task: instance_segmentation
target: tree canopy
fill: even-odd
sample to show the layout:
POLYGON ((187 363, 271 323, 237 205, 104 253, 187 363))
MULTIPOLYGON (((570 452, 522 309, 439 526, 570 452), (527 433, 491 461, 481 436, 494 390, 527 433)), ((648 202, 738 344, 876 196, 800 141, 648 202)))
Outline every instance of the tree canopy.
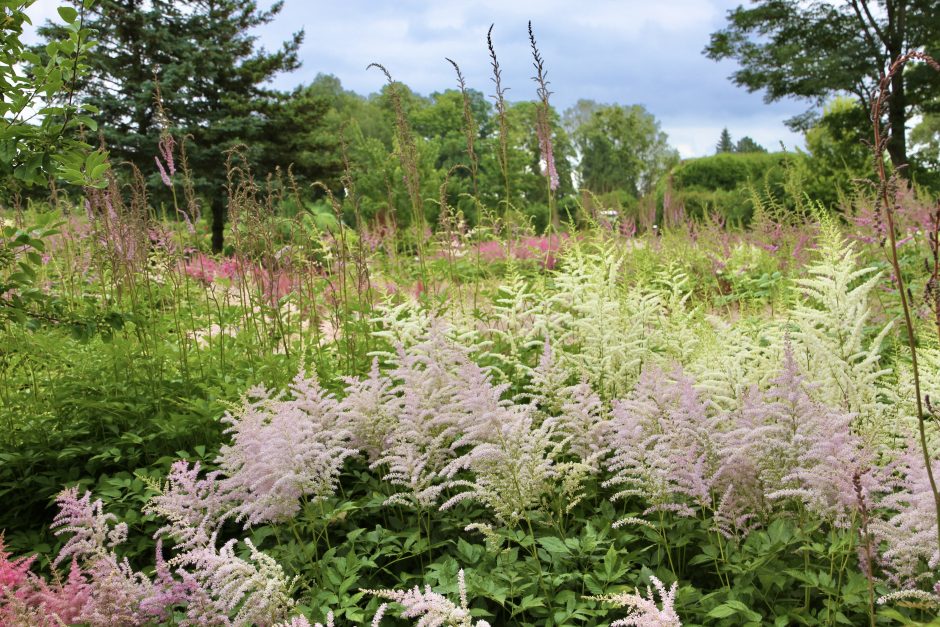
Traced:
MULTIPOLYGON (((909 50, 925 49, 928 53, 937 51, 940 29, 936 0, 849 0, 836 4, 818 1, 786 0, 756 0, 747 8, 740 6, 729 12, 726 27, 714 33, 704 53, 713 60, 736 59, 741 66, 732 76, 733 81, 751 91, 763 91, 768 102, 790 97, 809 99, 817 106, 839 94, 852 94, 864 110, 870 110, 880 75, 893 60, 909 50)), ((894 77, 887 106, 887 114, 891 135, 887 150, 895 167, 908 164, 906 124, 925 104, 940 85, 940 77, 922 67, 912 67, 894 77)))
POLYGON ((581 100, 565 112, 565 120, 579 156, 578 169, 582 186, 596 193, 606 193, 621 189, 636 197, 648 193, 661 175, 679 160, 677 152, 668 145, 666 134, 661 130, 658 121, 642 106, 603 105, 589 100, 581 100))

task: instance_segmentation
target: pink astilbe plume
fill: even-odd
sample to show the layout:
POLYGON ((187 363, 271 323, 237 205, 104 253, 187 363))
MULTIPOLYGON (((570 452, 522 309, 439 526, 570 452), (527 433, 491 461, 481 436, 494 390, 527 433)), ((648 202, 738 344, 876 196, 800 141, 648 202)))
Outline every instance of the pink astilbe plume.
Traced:
POLYGON ((87 491, 79 499, 77 486, 65 490, 56 497, 59 511, 54 518, 51 527, 56 535, 72 534, 53 562, 53 566, 57 566, 68 557, 92 561, 98 557, 108 555, 112 548, 124 542, 127 536, 127 523, 118 522, 117 517, 103 511, 103 502, 99 499, 91 502, 91 493, 87 491))
MULTIPOLYGON (((897 459, 897 488, 877 502, 878 506, 891 512, 887 519, 879 518, 871 521, 870 529, 878 545, 883 548, 880 558, 889 583, 894 587, 903 590, 933 586, 940 568, 940 555, 936 543, 937 525, 934 498, 922 455, 917 444, 911 441, 897 459)), ((934 473, 940 472, 940 465, 934 460, 934 473)))
POLYGON ((328 497, 334 493, 345 460, 358 452, 351 447, 352 434, 343 426, 338 402, 332 395, 325 392, 315 378, 308 378, 300 371, 291 385, 291 399, 278 398, 257 389, 258 400, 247 401, 237 413, 226 413, 222 420, 231 426, 225 431, 232 436, 232 442, 221 448, 218 463, 226 478, 222 480, 223 489, 240 501, 233 509, 236 520, 244 521, 246 526, 266 522, 277 522, 289 519, 299 511, 301 496, 314 501, 328 497))
MULTIPOLYGON (((481 503, 503 524, 511 528, 516 526, 530 512, 537 509, 560 489, 567 467, 556 463, 567 441, 554 441, 550 425, 546 423, 536 427, 530 416, 506 422, 500 429, 500 433, 495 442, 480 442, 447 466, 444 473, 451 478, 464 469, 473 473, 473 480, 453 480, 448 482, 448 488, 464 489, 441 505, 441 509, 447 509, 463 501, 472 500, 481 503)), ((579 485, 573 485, 570 490, 577 493, 579 485)))
POLYGON ((611 457, 606 464, 614 476, 604 484, 621 489, 612 499, 618 499, 636 495, 643 498, 652 505, 647 511, 672 511, 685 516, 695 516, 695 507, 708 507, 711 503, 711 490, 718 467, 717 452, 714 437, 719 427, 717 419, 711 416, 693 386, 693 381, 677 370, 669 377, 657 367, 642 372, 636 389, 629 399, 616 403, 613 409, 610 443, 611 457))
POLYGON ((539 123, 536 127, 540 153, 545 163, 545 175, 549 180, 549 184, 552 191, 557 190, 559 183, 559 177, 556 168, 550 129, 548 127, 547 123, 539 123))
POLYGON ((161 179, 165 186, 172 187, 173 185, 171 177, 176 173, 173 151, 175 146, 175 140, 170 133, 162 133, 158 145, 158 149, 159 155, 155 155, 154 159, 160 175, 161 179), (161 163, 161 156, 163 160, 161 163), (166 165, 164 168, 164 161, 166 165))
POLYGON ((23 557, 14 559, 10 559, 11 555, 5 548, 3 534, 0 534, 0 596, 7 592, 14 592, 22 586, 26 581, 30 572, 30 568, 37 556, 23 557))
POLYGON ((269 625, 284 619, 288 615, 294 604, 288 593, 290 583, 280 566, 269 556, 260 551, 248 540, 243 541, 250 551, 250 560, 244 560, 235 554, 234 547, 237 542, 233 538, 219 549, 211 547, 189 551, 173 558, 170 563, 189 572, 203 594, 190 598, 187 613, 192 624, 221 624, 233 627, 247 627, 251 625, 269 625))
POLYGON ((531 407, 524 405, 517 405, 503 398, 509 387, 509 383, 495 384, 490 373, 468 359, 458 370, 457 375, 462 383, 457 389, 453 397, 455 414, 458 421, 459 436, 451 445, 454 450, 482 443, 497 443, 502 441, 502 431, 509 426, 525 420, 531 413, 531 407))
POLYGON ((162 621, 167 619, 171 608, 178 607, 185 607, 191 619, 196 615, 195 609, 209 606, 208 596, 192 575, 181 569, 177 573, 182 579, 175 579, 169 565, 164 559, 162 549, 162 539, 157 539, 155 573, 152 593, 141 602, 141 608, 145 613, 162 621))
POLYGON ((188 550, 203 547, 213 542, 219 528, 231 513, 236 504, 232 496, 224 489, 217 470, 200 479, 200 465, 198 461, 191 466, 184 460, 179 460, 173 464, 162 489, 143 508, 144 513, 152 514, 165 518, 168 522, 156 532, 155 538, 172 537, 178 550, 188 550))
POLYGON ((381 458, 373 462, 372 466, 388 468, 383 479, 405 489, 389 498, 388 502, 430 507, 436 503, 446 480, 443 471, 447 464, 457 456, 451 445, 461 433, 461 425, 466 424, 465 413, 460 401, 468 387, 461 375, 462 369, 472 368, 466 349, 457 346, 438 325, 432 328, 426 339, 406 350, 399 346, 396 362, 390 374, 395 384, 388 410, 398 420, 387 439, 388 445, 381 458))
POLYGON ((781 373, 772 381, 771 388, 762 394, 752 390, 745 398, 739 411, 730 416, 733 426, 719 436, 722 463, 716 479, 716 486, 724 495, 715 521, 726 535, 733 525, 723 526, 724 522, 739 522, 766 515, 774 502, 784 499, 797 499, 810 511, 838 526, 850 525, 858 506, 855 483, 859 482, 863 497, 868 500, 885 489, 875 466, 875 456, 860 437, 852 431, 853 414, 819 404, 809 396, 810 386, 801 375, 788 348, 781 373))
POLYGON ((344 398, 340 401, 339 408, 353 437, 352 446, 364 452, 371 463, 379 459, 385 449, 388 438, 396 423, 396 417, 390 410, 393 394, 393 383, 390 378, 380 372, 378 358, 374 358, 369 375, 363 378, 345 378, 346 386, 344 398))
POLYGON ((73 559, 66 579, 62 581, 57 574, 51 585, 41 578, 37 577, 31 579, 32 589, 29 596, 29 603, 37 607, 41 607, 46 614, 53 617, 65 624, 71 624, 79 621, 84 609, 92 600, 92 588, 85 573, 81 569, 77 560, 73 559))
POLYGON ((611 623, 611 627, 681 627, 681 622, 673 606, 677 589, 677 582, 673 583, 671 587, 667 590, 662 582, 655 576, 649 577, 656 592, 647 586, 646 597, 642 596, 638 593, 623 593, 594 598, 631 609, 629 613, 625 618, 616 620, 611 623), (656 595, 660 597, 661 608, 656 604, 656 595))
POLYGON ((469 610, 463 568, 458 573, 458 587, 460 599, 460 606, 456 605, 444 596, 431 590, 429 585, 422 592, 417 586, 407 591, 391 590, 365 590, 366 593, 403 605, 402 618, 417 618, 416 627, 490 627, 486 620, 473 621, 469 610))
MULTIPOLYGON (((153 595, 153 584, 143 573, 135 572, 126 560, 120 560, 112 553, 95 560, 89 567, 87 571, 91 579, 91 600, 83 606, 79 620, 95 626, 119 626, 142 625, 150 623, 156 616, 150 615, 144 608, 144 602, 153 595)), ((161 610, 157 615, 163 614, 161 610)))
POLYGON ((94 626, 115 625, 143 625, 165 615, 165 609, 150 601, 159 590, 144 573, 134 571, 127 560, 118 557, 113 549, 124 542, 127 536, 127 524, 117 522, 115 516, 104 512, 101 499, 92 501, 88 491, 79 499, 76 487, 61 492, 57 499, 60 509, 53 522, 56 535, 72 534, 52 564, 58 564, 67 557, 73 557, 73 567, 66 585, 53 587, 38 585, 36 598, 44 607, 74 609, 79 599, 89 595, 77 615, 77 620, 94 626), (87 588, 83 581, 87 577, 87 588))
POLYGON ((611 427, 610 415, 602 400, 587 382, 583 382, 561 389, 562 402, 560 415, 556 418, 549 418, 556 433, 563 434, 568 438, 568 450, 584 464, 594 470, 599 470, 601 460, 608 452, 606 444, 609 440, 611 427))

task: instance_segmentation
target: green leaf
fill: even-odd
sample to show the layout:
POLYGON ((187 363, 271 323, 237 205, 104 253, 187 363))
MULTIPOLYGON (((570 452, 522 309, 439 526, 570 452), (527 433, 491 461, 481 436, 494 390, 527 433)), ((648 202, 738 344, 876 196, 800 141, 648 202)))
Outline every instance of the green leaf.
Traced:
POLYGON ((714 608, 709 612, 707 616, 711 618, 727 618, 736 614, 738 611, 726 604, 722 604, 714 608))
POLYGON ((57 8, 59 16, 67 23, 71 24, 75 22, 78 16, 78 11, 71 7, 65 6, 57 8))
POLYGON ((556 537, 546 537, 538 539, 538 543, 551 554, 568 554, 568 549, 562 540, 556 537))

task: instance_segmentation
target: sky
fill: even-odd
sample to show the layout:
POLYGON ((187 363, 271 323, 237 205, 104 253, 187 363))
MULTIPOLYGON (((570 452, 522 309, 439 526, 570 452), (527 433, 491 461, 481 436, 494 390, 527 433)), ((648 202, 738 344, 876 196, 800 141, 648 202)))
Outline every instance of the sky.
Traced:
MULTIPOLYGON (((271 50, 301 28, 306 34, 300 53, 301 69, 274 79, 274 87, 285 89, 308 83, 321 73, 336 75, 345 88, 365 95, 380 90, 385 79, 379 71, 365 69, 370 62, 383 63, 395 78, 423 95, 455 87, 456 79, 445 57, 453 58, 461 67, 469 86, 489 95, 493 92, 486 41, 487 28, 494 23, 493 38, 509 100, 536 99, 526 24, 530 19, 549 74, 552 104, 562 111, 582 98, 610 104, 643 105, 658 121, 683 158, 712 154, 722 129, 727 126, 734 140, 746 135, 772 150, 803 145, 801 137, 787 129, 782 121, 809 108, 809 102, 794 100, 765 104, 762 93, 749 93, 729 80, 736 67, 735 61, 713 62, 702 54, 711 33, 725 25, 727 12, 742 0, 582 0, 576 3, 559 0, 285 0, 283 10, 271 23, 257 30, 260 44, 271 50)), ((36 24, 55 15, 56 0, 38 0, 29 11, 36 24)))

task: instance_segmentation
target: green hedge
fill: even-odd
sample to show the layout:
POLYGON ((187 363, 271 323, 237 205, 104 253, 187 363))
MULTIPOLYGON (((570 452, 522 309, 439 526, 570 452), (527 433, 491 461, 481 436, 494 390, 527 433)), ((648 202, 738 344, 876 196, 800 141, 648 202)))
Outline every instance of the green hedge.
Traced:
POLYGON ((711 212, 717 211, 731 222, 747 224, 753 215, 754 208, 752 191, 772 195, 784 206, 795 206, 795 199, 789 197, 785 189, 792 172, 807 157, 798 153, 777 152, 773 153, 722 153, 711 156, 685 160, 673 169, 659 184, 657 190, 658 205, 662 209, 667 186, 671 185, 672 202, 682 202, 689 216, 697 218, 711 212))

